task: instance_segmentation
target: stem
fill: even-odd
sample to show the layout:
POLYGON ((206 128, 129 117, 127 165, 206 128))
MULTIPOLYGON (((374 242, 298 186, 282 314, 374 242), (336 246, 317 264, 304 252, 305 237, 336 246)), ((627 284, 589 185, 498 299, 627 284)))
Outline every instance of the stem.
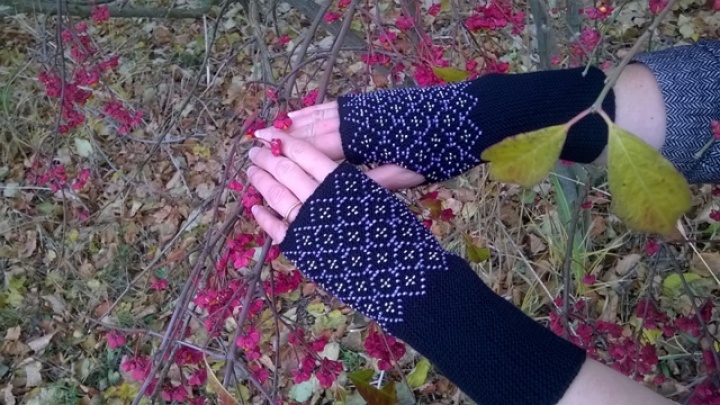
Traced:
POLYGON ((565 125, 568 130, 579 121, 581 120, 592 112, 593 112, 592 107, 582 111, 576 116, 566 123, 565 125))
POLYGON ((536 28, 538 47, 538 52, 540 60, 539 66, 541 70, 546 70, 550 68, 550 56, 552 52, 553 45, 552 42, 551 31, 548 25, 548 16, 539 0, 529 0, 530 8, 536 28))
MULTIPOLYGON (((288 76, 285 88, 285 94, 286 98, 290 98, 292 94, 292 89, 295 83, 297 72, 302 65, 303 60, 307 54, 310 45, 320 25, 323 21, 324 16, 332 4, 332 0, 326 0, 320 7, 311 25, 303 39, 296 57, 296 61, 293 65, 293 72, 288 76)), ((291 62, 293 57, 294 51, 290 53, 288 60, 291 62)))
MULTIPOLYGON (((0 11, 0 17, 4 17, 24 13, 38 13, 52 15, 66 15, 86 18, 90 16, 94 5, 68 4, 60 6, 48 1, 32 0, 0 0, 0 6, 5 6, 9 8, 0 11)), ((156 8, 140 7, 124 8, 116 6, 109 7, 111 17, 116 18, 159 18, 182 19, 194 19, 210 13, 215 1, 207 1, 204 5, 198 8, 187 9, 175 8, 156 8)))
POLYGON ((235 343, 241 332, 250 307, 250 302, 255 294, 255 290, 259 280, 265 260, 272 243, 272 240, 269 235, 265 235, 265 241, 259 259, 255 264, 244 300, 242 304, 242 309, 238 317, 236 328, 232 341, 230 343, 230 349, 227 354, 226 361, 226 366, 222 385, 227 388, 230 380, 237 351, 237 344, 235 343))
POLYGON ((591 107, 592 110, 598 111, 602 109, 602 104, 605 98, 611 89, 616 83, 625 67, 629 64, 632 58, 638 53, 640 49, 653 33, 671 10, 676 0, 669 0, 667 4, 660 14, 655 19, 651 25, 646 29, 630 50, 623 58, 617 68, 615 69, 607 80, 605 85, 598 97, 591 107))
POLYGON ((316 101, 316 105, 324 102, 327 90, 334 66, 336 60, 345 38, 350 30, 353 16, 359 0, 353 0, 347 9, 341 30, 336 38, 332 48, 331 53, 327 61, 326 70, 318 87, 318 93, 316 101))
POLYGON ((710 148, 716 141, 715 137, 711 135, 711 137, 706 144, 704 144, 702 148, 697 152, 693 155, 693 159, 696 160, 700 160, 702 157, 710 148))
POLYGON ((582 208, 582 203, 587 199, 590 189, 590 183, 588 180, 582 198, 578 200, 572 215, 568 230, 568 237, 562 267, 563 281, 564 285, 563 290, 563 323, 565 334, 565 338, 569 338, 569 304, 570 292, 571 264, 573 260, 573 249, 575 242, 575 236, 580 215, 582 208))

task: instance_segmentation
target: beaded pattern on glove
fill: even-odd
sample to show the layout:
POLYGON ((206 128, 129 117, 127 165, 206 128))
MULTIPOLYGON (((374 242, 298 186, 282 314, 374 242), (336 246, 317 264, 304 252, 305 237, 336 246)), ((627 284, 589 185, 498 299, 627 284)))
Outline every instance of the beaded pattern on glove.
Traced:
POLYGON ((286 257, 297 265, 300 270, 326 290, 363 314, 374 319, 382 326, 403 322, 405 308, 412 303, 413 298, 427 294, 425 275, 429 272, 447 271, 445 253, 432 235, 397 198, 350 164, 341 165, 323 181, 321 185, 302 207, 280 247, 286 257))
POLYGON ((467 91, 470 81, 441 86, 383 91, 357 96, 344 96, 339 99, 345 112, 342 124, 344 154, 354 163, 378 162, 383 163, 402 162, 405 168, 421 173, 431 181, 441 181, 470 169, 481 162, 478 149, 478 137, 483 133, 469 116, 479 104, 479 99, 467 91))

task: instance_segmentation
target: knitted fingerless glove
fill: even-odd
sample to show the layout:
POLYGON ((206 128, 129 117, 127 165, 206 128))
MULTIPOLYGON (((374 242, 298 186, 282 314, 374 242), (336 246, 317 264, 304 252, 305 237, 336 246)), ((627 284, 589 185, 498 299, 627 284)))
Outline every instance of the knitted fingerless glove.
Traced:
POLYGON ((468 395, 480 404, 554 404, 559 400, 578 373, 585 359, 584 351, 555 335, 490 290, 462 259, 442 249, 434 237, 399 200, 350 164, 344 163, 328 176, 301 209, 280 246, 282 252, 302 271, 326 290, 357 310, 377 321, 387 332, 403 340, 425 356, 468 395))
MULTIPOLYGON (((605 75, 601 70, 592 67, 583 78, 583 68, 518 74, 489 74, 474 80, 446 85, 421 88, 408 88, 339 97, 340 131, 344 153, 349 162, 356 164, 373 163, 394 163, 424 175, 429 181, 441 181, 455 176, 479 164, 482 151, 510 136, 567 122, 594 102, 604 85, 605 75)), ((607 143, 607 126, 600 116, 591 114, 572 127, 561 155, 562 159, 589 164, 600 155, 607 143)), ((603 109, 613 120, 615 112, 614 94, 610 91, 603 104, 603 109)))

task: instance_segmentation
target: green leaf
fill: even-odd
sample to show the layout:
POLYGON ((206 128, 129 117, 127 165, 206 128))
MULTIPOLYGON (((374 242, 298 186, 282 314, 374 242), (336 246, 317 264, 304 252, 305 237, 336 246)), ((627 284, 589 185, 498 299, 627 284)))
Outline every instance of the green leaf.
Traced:
POLYGON ((218 397, 218 401, 220 405, 239 405, 239 403, 228 391, 217 378, 214 371, 208 363, 206 358, 203 358, 204 364, 207 371, 208 380, 206 389, 210 391, 215 393, 218 397))
MULTIPOLYGON (((663 295, 667 297, 675 297, 679 296, 684 293, 684 288, 682 280, 678 273, 671 274, 663 280, 663 295)), ((695 273, 684 273, 683 277, 688 284, 688 285, 692 286, 693 282, 694 282, 703 278, 695 273)))
POLYGON ((679 217, 690 208, 691 194, 685 178, 656 150, 632 134, 615 125, 611 125, 609 129, 608 174, 609 189, 613 197, 613 209, 628 226, 636 231, 658 233, 667 235, 672 232, 679 217))
POLYGON ((423 385, 427 379, 428 372, 430 368, 430 362, 424 358, 418 362, 413 370, 408 374, 407 379, 408 384, 414 389, 415 389, 423 385))
POLYGON ((300 403, 304 403, 309 400, 312 396, 314 392, 318 387, 318 381, 314 376, 308 380, 298 384, 293 385, 290 390, 289 395, 290 399, 300 403))
POLYGON ((367 401, 368 405, 395 405, 397 401, 394 381, 390 380, 382 389, 378 389, 370 384, 374 371, 370 369, 365 370, 361 369, 348 374, 348 378, 353 382, 361 396, 367 401))
POLYGON ((371 381, 375 373, 375 371, 371 369, 359 369, 348 374, 348 378, 355 384, 362 383, 369 384, 371 381))
POLYGON ((525 187, 531 187, 538 183, 549 174, 559 157, 566 138, 568 128, 564 125, 557 125, 507 138, 485 150, 480 157, 489 163, 490 177, 495 180, 505 182, 518 184, 525 187))
POLYGON ((325 307, 324 303, 320 302, 315 302, 310 304, 306 307, 306 311, 311 315, 317 318, 318 317, 322 316, 325 312, 325 307))
POLYGON ((340 310, 336 309, 331 311, 327 314, 317 317, 315 321, 314 327, 315 331, 319 333, 324 330, 333 329, 337 328, 346 323, 347 318, 340 310))
POLYGON ((466 253, 469 261, 473 263, 480 263, 485 261, 490 258, 490 250, 486 247, 481 247, 474 244, 474 242, 470 236, 466 234, 463 234, 463 238, 466 244, 466 253))
POLYGON ((652 345, 655 345, 657 341, 663 333, 662 330, 658 329, 653 329, 643 328, 642 332, 643 336, 643 341, 644 341, 652 345))
POLYGON ((93 149, 92 144, 88 141, 82 138, 76 137, 75 139, 74 137, 76 151, 79 156, 84 157, 89 157, 93 154, 93 149))
POLYGON ((433 67, 432 69, 435 75, 446 82, 451 83, 456 82, 460 82, 466 80, 469 76, 469 72, 461 70, 452 68, 440 67, 433 67))

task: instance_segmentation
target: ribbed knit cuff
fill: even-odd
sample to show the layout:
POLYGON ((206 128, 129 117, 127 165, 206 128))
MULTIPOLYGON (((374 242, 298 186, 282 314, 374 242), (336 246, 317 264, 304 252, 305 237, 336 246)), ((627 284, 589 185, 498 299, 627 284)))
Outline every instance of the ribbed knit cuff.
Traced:
POLYGON ((716 142, 697 159, 695 155, 712 139, 711 120, 720 120, 720 40, 703 40, 694 45, 673 47, 665 50, 636 55, 634 61, 642 63, 652 71, 659 85, 663 95, 666 109, 666 138, 661 152, 691 183, 720 182, 720 143, 716 142))

